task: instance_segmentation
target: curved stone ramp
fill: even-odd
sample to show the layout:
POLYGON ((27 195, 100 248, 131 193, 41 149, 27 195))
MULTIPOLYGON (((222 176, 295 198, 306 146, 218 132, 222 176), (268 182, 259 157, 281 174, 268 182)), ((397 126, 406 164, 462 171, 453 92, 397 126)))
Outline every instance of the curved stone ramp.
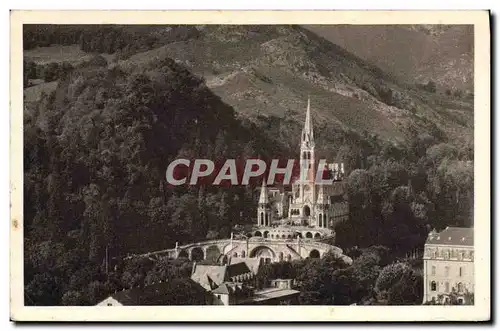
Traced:
POLYGON ((271 240, 264 238, 259 238, 253 237, 246 240, 236 239, 230 239, 212 240, 188 244, 169 249, 141 254, 129 255, 125 259, 144 257, 156 259, 164 257, 173 259, 180 258, 186 258, 192 260, 210 260, 215 262, 219 261, 221 255, 232 257, 258 257, 262 250, 257 248, 266 248, 270 253, 272 262, 277 262, 281 260, 287 260, 289 256, 291 260, 301 259, 309 257, 322 257, 328 252, 333 252, 341 257, 346 263, 351 264, 353 259, 343 254, 343 249, 338 247, 310 239, 290 240, 291 239, 277 240, 271 240))

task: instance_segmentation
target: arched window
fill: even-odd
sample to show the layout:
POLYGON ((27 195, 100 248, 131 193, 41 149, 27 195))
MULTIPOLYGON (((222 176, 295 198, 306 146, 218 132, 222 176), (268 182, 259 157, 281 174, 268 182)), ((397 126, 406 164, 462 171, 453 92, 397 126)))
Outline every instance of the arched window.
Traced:
POLYGON ((326 227, 324 228, 328 227, 327 218, 326 214, 323 214, 323 227, 326 227))
POLYGON ((310 216, 310 207, 306 205, 305 207, 304 205, 304 216, 310 216))
POLYGON ((321 224, 323 223, 322 220, 322 214, 320 214, 319 213, 318 218, 319 227, 320 227, 324 226, 321 224))
POLYGON ((282 234, 281 238, 284 239, 286 239, 286 235, 284 234, 282 234))
POLYGON ((269 231, 268 233, 268 231, 264 231, 263 236, 264 238, 268 238, 269 231))
POLYGON ((262 211, 260 214, 260 219, 259 224, 262 225, 263 225, 264 219, 264 214, 262 211))
POLYGON ((236 252, 234 252, 233 255, 233 257, 238 257, 238 253, 236 252))
POLYGON ((314 238, 316 238, 316 239, 321 237, 320 233, 315 233, 314 238))
POLYGON ((437 291, 437 283, 435 281, 431 281, 430 288, 431 286, 431 291, 437 291))
POLYGON ((241 257, 245 258, 246 256, 246 252, 243 250, 241 253, 241 257))
POLYGON ((306 238, 312 238, 312 233, 311 232, 307 232, 306 234, 306 238))
POLYGON ((445 292, 448 293, 450 292, 449 283, 450 282, 446 282, 445 285, 445 292))
POLYGON ((310 252, 309 257, 314 258, 319 258, 320 256, 320 254, 318 250, 314 249, 310 252))
POLYGON ((459 277, 462 277, 463 275, 463 268, 461 267, 459 267, 459 277))
POLYGON ((265 224, 263 225, 267 225, 265 226, 269 225, 269 215, 267 212, 265 215, 265 224))
POLYGON ((280 262, 283 261, 283 254, 281 251, 279 254, 279 260, 280 262))
POLYGON ((463 285, 462 283, 458 283, 457 286, 457 291, 460 293, 464 292, 463 291, 463 285))
POLYGON ((199 261, 204 260, 204 255, 205 255, 203 250, 199 247, 196 247, 191 250, 191 252, 190 257, 192 261, 199 261))

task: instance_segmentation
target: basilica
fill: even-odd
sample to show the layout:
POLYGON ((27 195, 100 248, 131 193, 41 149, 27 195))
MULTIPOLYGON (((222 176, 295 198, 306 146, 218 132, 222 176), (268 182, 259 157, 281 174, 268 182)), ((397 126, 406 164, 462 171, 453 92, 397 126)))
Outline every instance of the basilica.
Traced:
POLYGON ((291 187, 269 187, 263 182, 260 192, 257 214, 257 227, 270 227, 285 226, 315 228, 319 230, 323 229, 328 232, 340 221, 346 220, 348 216, 348 206, 345 196, 344 163, 329 163, 325 165, 324 171, 329 181, 326 185, 323 180, 318 184, 316 176, 318 166, 315 151, 315 145, 313 125, 311 117, 310 100, 308 101, 305 121, 301 136, 300 157, 301 175, 293 179, 291 187))

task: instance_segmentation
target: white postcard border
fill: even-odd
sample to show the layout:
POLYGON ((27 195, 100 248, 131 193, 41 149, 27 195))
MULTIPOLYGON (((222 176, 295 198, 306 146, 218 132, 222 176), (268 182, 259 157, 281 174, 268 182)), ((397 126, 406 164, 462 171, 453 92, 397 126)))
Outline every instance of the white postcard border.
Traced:
POLYGON ((490 188, 491 184, 490 165, 490 40, 489 13, 485 11, 253 11, 11 11, 10 78, 11 101, 10 106, 11 135, 10 146, 10 182, 11 200, 10 233, 10 315, 14 321, 476 321, 489 319, 491 315, 491 225, 490 188), (23 226, 22 222, 23 204, 23 154, 22 24, 66 24, 364 24, 475 24, 474 71, 475 100, 474 104, 475 122, 474 132, 475 186, 474 234, 475 238, 475 306, 264 306, 258 307, 206 306, 102 307, 23 307, 23 226))

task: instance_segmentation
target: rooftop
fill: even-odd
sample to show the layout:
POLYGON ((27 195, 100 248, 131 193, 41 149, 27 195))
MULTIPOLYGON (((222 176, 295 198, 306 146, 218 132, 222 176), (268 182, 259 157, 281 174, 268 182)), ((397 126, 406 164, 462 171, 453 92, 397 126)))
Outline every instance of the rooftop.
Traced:
POLYGON ((207 290, 212 290, 216 288, 221 285, 225 281, 227 281, 234 277, 248 274, 250 277, 251 271, 245 262, 240 262, 238 263, 234 263, 230 265, 208 265, 196 264, 191 275, 191 279, 200 285, 207 290))
POLYGON ((267 288, 262 290, 254 292, 254 295, 243 302, 239 303, 260 302, 262 302, 273 299, 287 297, 297 295, 301 292, 296 290, 291 289, 269 288, 267 288))
POLYGON ((194 268, 193 273, 192 271, 191 279, 199 284, 203 287, 208 290, 214 289, 216 287, 224 281, 226 270, 226 266, 214 265, 199 265, 197 264, 194 268))
MULTIPOLYGON (((110 296, 123 305, 127 306, 150 305, 163 305, 168 303, 175 291, 182 290, 185 280, 171 280, 152 284, 142 287, 138 287, 119 291, 110 295, 110 296)), ((199 294, 204 296, 204 291, 198 284, 190 283, 194 288, 199 289, 199 294)))
POLYGON ((256 275, 259 269, 261 263, 261 259, 260 258, 240 257, 231 257, 228 264, 233 265, 243 263, 244 263, 253 274, 256 275))
POLYGON ((212 291, 213 294, 233 294, 237 292, 244 292, 246 288, 245 287, 243 283, 239 282, 224 282, 224 283, 219 286, 219 287, 212 291))
POLYGON ((474 232, 473 228, 452 227, 448 227, 440 232, 431 232, 427 239, 426 244, 445 245, 468 246, 474 246, 474 232))

